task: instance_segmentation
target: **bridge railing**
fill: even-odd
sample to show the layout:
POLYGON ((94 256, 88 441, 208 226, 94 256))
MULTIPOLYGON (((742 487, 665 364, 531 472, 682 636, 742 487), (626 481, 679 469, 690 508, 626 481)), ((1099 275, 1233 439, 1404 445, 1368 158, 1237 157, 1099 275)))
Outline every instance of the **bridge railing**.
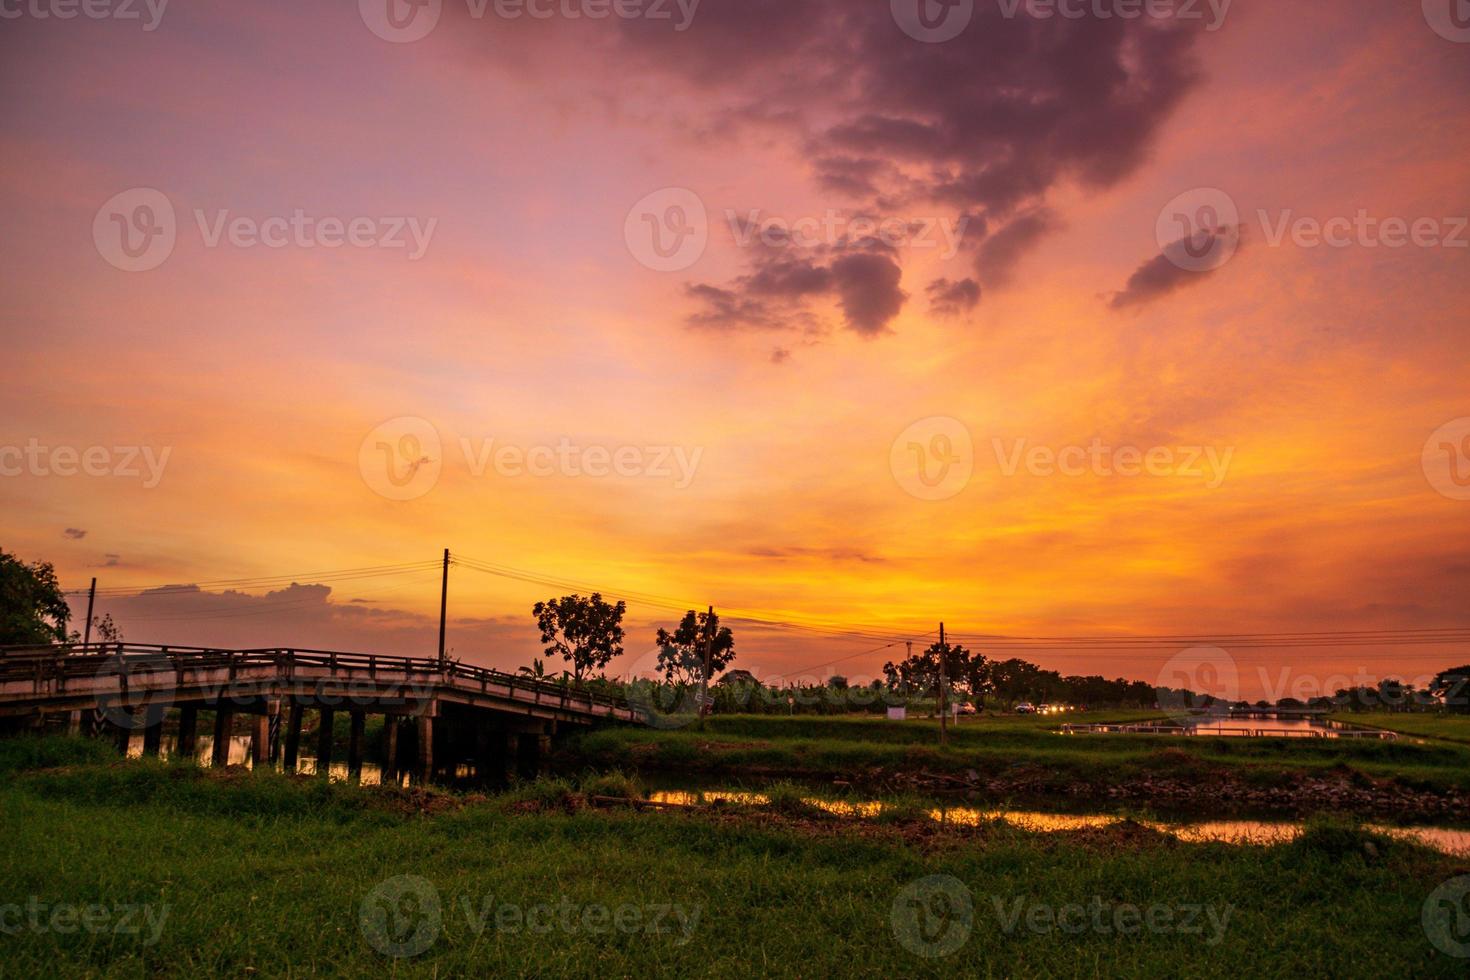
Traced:
POLYGON ((299 668, 326 669, 331 675, 378 674, 437 675, 448 681, 465 680, 484 688, 495 686, 529 694, 537 704, 569 706, 578 704, 628 710, 626 699, 451 660, 294 648, 234 649, 114 642, 85 644, 0 646, 0 681, 35 680, 38 684, 95 676, 105 671, 115 673, 122 667, 131 675, 226 668, 232 677, 243 668, 268 664, 289 680, 299 668))

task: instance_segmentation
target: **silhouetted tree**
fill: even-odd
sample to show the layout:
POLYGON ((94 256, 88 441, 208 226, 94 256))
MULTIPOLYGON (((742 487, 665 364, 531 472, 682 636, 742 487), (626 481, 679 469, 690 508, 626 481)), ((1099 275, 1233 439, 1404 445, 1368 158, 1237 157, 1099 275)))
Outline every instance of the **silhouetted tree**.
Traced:
POLYGON ((560 656, 571 664, 574 682, 580 683, 584 675, 593 670, 604 668, 612 658, 622 654, 623 631, 621 621, 627 606, 622 600, 613 605, 605 602, 599 593, 593 593, 589 598, 574 594, 538 603, 532 608, 541 632, 546 654, 560 656))
POLYGON ((735 659, 733 632, 727 627, 720 627, 718 614, 689 610, 673 634, 662 628, 657 629, 655 641, 659 649, 657 667, 669 682, 697 682, 702 676, 706 640, 710 638, 710 678, 722 671, 735 659))
POLYGON ((1443 671, 1434 678, 1430 685, 1430 689, 1434 695, 1442 700, 1447 710, 1455 713, 1470 714, 1470 664, 1443 671))
POLYGON ((61 643, 68 641, 67 627, 71 613, 51 563, 40 561, 27 564, 0 549, 0 644, 28 644, 61 643))

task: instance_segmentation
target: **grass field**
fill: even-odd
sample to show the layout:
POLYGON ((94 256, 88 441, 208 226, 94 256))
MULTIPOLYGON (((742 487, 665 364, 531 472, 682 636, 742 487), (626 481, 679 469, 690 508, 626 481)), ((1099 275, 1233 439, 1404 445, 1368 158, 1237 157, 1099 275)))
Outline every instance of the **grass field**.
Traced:
POLYGON ((1419 737, 1437 739, 1470 745, 1470 715, 1435 715, 1408 713, 1375 712, 1371 713, 1343 713, 1332 715, 1334 719, 1349 723, 1386 730, 1419 737))
POLYGON ((1464 976, 1465 963, 1433 947, 1420 920, 1437 887, 1465 870, 1449 859, 1339 825, 1319 825, 1294 844, 1271 847, 1180 844, 1135 827, 1038 836, 1003 825, 939 832, 759 812, 659 813, 564 809, 564 789, 544 783, 491 799, 364 789, 272 774, 214 773, 150 761, 120 762, 86 742, 0 743, 0 821, 8 843, 0 857, 0 971, 9 976, 378 974, 591 976, 775 974, 1134 976, 1464 976))
MULTIPOLYGON (((1208 787, 1222 775, 1264 787, 1289 786, 1304 776, 1334 774, 1394 782, 1428 793, 1470 791, 1470 749, 1447 742, 1424 744, 1402 741, 1129 735, 1059 735, 1053 729, 1061 723, 1057 718, 988 717, 963 721, 951 734, 948 748, 939 748, 937 722, 895 722, 867 717, 788 717, 757 715, 711 717, 702 731, 696 726, 667 730, 625 728, 596 730, 569 745, 572 765, 707 773, 720 775, 769 774, 817 778, 853 778, 881 785, 885 780, 920 771, 954 775, 974 772, 983 780, 1023 775, 1042 791, 1073 792, 1139 784, 1159 777, 1208 787)), ((1114 714, 1068 717, 1079 722, 1139 720, 1143 717, 1114 714)))

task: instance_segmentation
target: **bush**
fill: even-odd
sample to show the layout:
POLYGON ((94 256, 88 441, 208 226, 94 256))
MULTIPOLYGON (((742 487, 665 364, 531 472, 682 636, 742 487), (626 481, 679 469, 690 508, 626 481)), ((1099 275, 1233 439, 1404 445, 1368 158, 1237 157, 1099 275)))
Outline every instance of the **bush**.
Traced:
POLYGON ((590 774, 582 779, 582 790, 587 796, 614 797, 621 799, 636 800, 643 799, 642 787, 636 778, 618 771, 599 774, 590 774))

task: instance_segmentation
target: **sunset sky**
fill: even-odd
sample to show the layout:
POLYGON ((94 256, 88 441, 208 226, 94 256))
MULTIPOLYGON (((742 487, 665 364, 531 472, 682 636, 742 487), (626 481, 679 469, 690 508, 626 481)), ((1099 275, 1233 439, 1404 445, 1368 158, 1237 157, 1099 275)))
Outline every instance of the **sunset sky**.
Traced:
MULTIPOLYGON (((915 39, 886 0, 705 0, 662 17, 510 19, 452 0, 382 18, 387 3, 170 2, 159 19, 19 17, 0 20, 4 112, 0 308, 0 547, 54 563, 68 589, 203 584, 199 591, 101 601, 133 641, 306 646, 431 655, 437 640, 438 570, 352 579, 307 573, 438 561, 442 550, 542 577, 862 635, 737 624, 737 663, 764 676, 805 668, 867 678, 898 653, 880 638, 949 629, 983 651, 979 634, 1083 636, 1380 630, 1470 625, 1470 246, 1470 43, 1414 0, 1237 0, 1217 19, 1053 18, 983 0, 953 39, 915 39), (1181 213, 1214 222, 1215 260, 1192 260, 1181 213), (1337 244, 1316 243, 1298 219, 1354 225, 1337 244), (300 213, 299 226, 270 248, 249 230, 300 213), (816 230, 790 243, 743 227, 773 220, 816 230), (439 21, 419 40, 379 36, 437 9, 439 21), (107 450, 74 476, 57 447, 107 450), (1417 240, 1386 244, 1387 219, 1421 230, 1417 240), (167 253, 127 254, 122 229, 167 253)), ((504 668, 526 663, 539 649, 529 606, 559 590, 458 565, 450 576, 450 645, 460 658, 504 668)), ((1421 676, 1470 659, 1464 647, 1235 649, 1245 696, 1269 694, 1262 676, 1421 676)), ((1175 650, 1036 652, 1044 667, 1154 681, 1175 650)), ((630 597, 624 671, 651 657, 652 633, 677 613, 630 597)))

